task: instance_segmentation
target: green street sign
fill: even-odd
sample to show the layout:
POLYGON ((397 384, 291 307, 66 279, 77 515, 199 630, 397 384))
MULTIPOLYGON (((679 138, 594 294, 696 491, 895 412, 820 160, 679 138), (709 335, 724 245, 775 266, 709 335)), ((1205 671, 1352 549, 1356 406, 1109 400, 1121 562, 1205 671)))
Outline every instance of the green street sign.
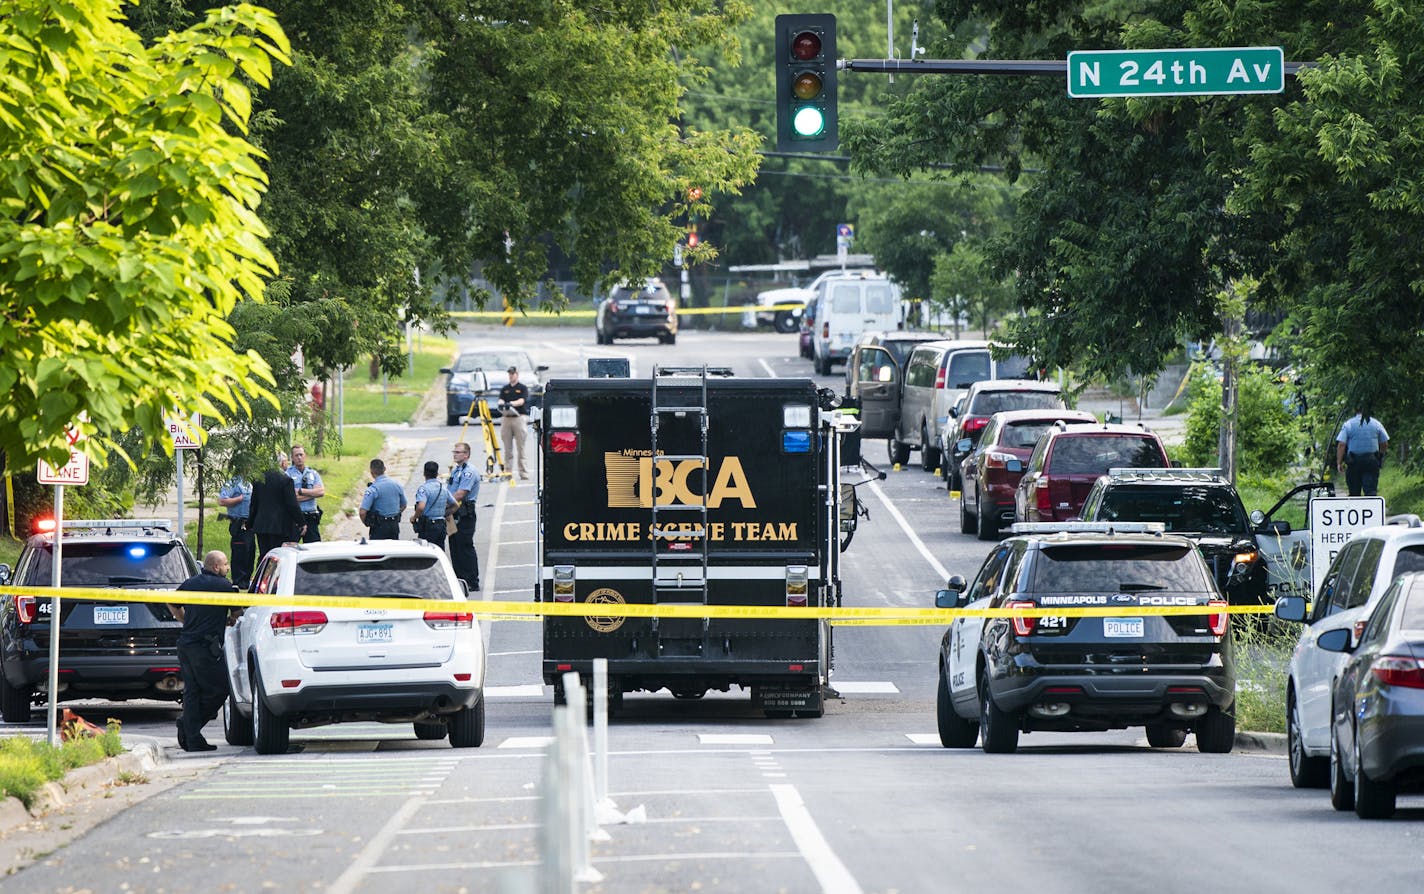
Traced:
POLYGON ((1084 98, 1279 93, 1284 90, 1284 55, 1281 47, 1251 47, 1247 48, 1218 48, 1082 51, 1069 52, 1067 60, 1067 88, 1070 98, 1084 98))

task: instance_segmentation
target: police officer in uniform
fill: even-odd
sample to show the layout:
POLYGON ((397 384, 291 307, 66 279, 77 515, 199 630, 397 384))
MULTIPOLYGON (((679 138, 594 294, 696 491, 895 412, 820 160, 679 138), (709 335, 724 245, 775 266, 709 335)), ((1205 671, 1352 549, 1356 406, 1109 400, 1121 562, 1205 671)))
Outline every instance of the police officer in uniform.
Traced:
MULTIPOLYGON (((203 727, 217 717, 229 690, 222 644, 231 609, 219 605, 169 604, 169 610, 184 624, 177 640, 177 650, 183 683, 182 710, 177 732, 178 743, 183 750, 191 752, 214 751, 217 746, 208 743, 202 733, 203 727)), ((234 586, 226 576, 229 570, 227 557, 220 551, 215 550, 206 554, 201 572, 178 586, 177 591, 232 593, 234 586)))
POLYGON ((1388 446, 1388 433, 1378 420, 1371 417, 1367 408, 1358 406, 1357 415, 1346 421, 1337 435, 1337 468, 1345 474, 1350 496, 1375 496, 1384 453, 1388 446))
POLYGON ((449 553, 455 575, 464 581, 471 592, 480 590, 478 558, 474 547, 474 537, 476 526, 476 503, 480 486, 480 476, 469 464, 471 450, 468 443, 458 441, 453 448, 454 466, 450 474, 449 488, 457 505, 454 515, 457 527, 449 539, 449 553))
POLYGON ((224 484, 219 493, 218 502, 226 511, 229 523, 231 557, 231 578, 234 585, 243 590, 248 588, 254 564, 256 546, 254 533, 249 526, 250 506, 252 487, 242 475, 235 475, 224 484))
POLYGON ((302 542, 308 543, 321 541, 319 526, 323 513, 315 501, 325 495, 324 485, 318 472, 306 466, 306 451, 302 445, 293 445, 291 449, 291 465, 285 470, 288 476, 292 479, 299 505, 305 520, 305 530, 302 535, 302 542))
POLYGON ((359 512, 361 520, 371 530, 370 539, 400 540, 399 527, 401 516, 407 505, 406 497, 400 485, 385 475, 386 467, 382 460, 375 458, 370 461, 369 467, 373 480, 366 490, 361 503, 359 512))
POLYGON ((439 466, 435 460, 425 462, 423 469, 425 480, 416 492, 412 520, 412 525, 418 537, 444 550, 447 530, 446 519, 454 513, 455 500, 448 487, 438 478, 439 466))

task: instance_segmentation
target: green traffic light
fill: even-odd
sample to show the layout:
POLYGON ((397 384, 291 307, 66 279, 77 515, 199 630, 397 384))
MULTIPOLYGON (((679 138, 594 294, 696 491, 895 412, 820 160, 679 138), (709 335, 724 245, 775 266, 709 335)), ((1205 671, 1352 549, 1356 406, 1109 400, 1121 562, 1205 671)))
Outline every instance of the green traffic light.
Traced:
POLYGON ((796 135, 800 137, 813 137, 821 134, 825 126, 824 114, 820 108, 813 106, 802 106, 795 111, 792 120, 792 126, 796 135))

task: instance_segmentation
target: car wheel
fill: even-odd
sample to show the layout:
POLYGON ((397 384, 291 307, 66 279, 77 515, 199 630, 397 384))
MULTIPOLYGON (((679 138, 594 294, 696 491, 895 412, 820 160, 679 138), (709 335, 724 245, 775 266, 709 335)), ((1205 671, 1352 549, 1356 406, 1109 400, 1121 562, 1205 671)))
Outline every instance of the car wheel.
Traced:
POLYGON ((485 737, 485 704, 481 694, 479 701, 472 707, 462 709, 450 717, 448 727, 451 746, 457 748, 473 748, 481 746, 485 737))
POLYGON ((1306 754, 1299 723, 1299 710, 1293 689, 1288 692, 1287 707, 1287 749, 1290 778, 1293 786, 1297 788, 1323 788, 1329 785, 1330 762, 1328 758, 1312 757, 1306 754))
POLYGON ((901 466, 905 465, 908 461, 910 456, 910 447, 897 439, 893 437, 888 440, 888 451, 890 460, 892 465, 901 466))
POLYGON ((252 699, 253 747, 258 754, 283 754, 287 752, 290 742, 290 728, 285 719, 276 715, 268 706, 258 672, 252 675, 252 699))
POLYGON ((1198 751, 1202 753, 1229 753, 1235 745, 1235 716, 1214 705, 1196 722, 1195 729, 1198 751))
POLYGON ((12 687, 0 672, 0 715, 6 723, 26 723, 31 720, 32 712, 32 690, 27 687, 12 687))
POLYGON ((1146 736, 1149 746, 1153 748, 1176 748, 1183 745, 1187 734, 1184 728, 1160 724, 1149 724, 1146 728, 1146 736))
POLYGON ((1355 753, 1354 796, 1354 809, 1357 816, 1362 819, 1388 819, 1395 813, 1397 789, 1392 782, 1371 780, 1363 770, 1362 760, 1357 747, 1355 753))
POLYGON ((664 344, 671 345, 675 345, 677 338, 676 333, 669 333, 663 341, 664 344))
POLYGON ((799 323, 796 318, 792 316, 790 312, 782 311, 777 313, 774 323, 774 328, 778 333, 789 334, 798 331, 799 327, 799 323))
POLYGON ((222 710, 223 727, 225 740, 229 745, 244 747, 253 745, 254 740, 254 729, 252 717, 245 716, 237 709, 235 700, 230 692, 224 702, 222 710))
POLYGON ((962 491, 959 501, 960 509, 960 533, 967 534, 975 533, 977 525, 977 519, 967 511, 965 502, 962 491))
POLYGON ((447 414, 447 419, 446 426, 453 426, 459 424, 461 417, 460 415, 452 414, 447 414))
POLYGON ((939 737, 943 748, 972 748, 976 742, 979 732, 979 723, 960 717, 953 707, 951 695, 943 669, 940 670, 936 707, 936 714, 939 737))
POLYGON ((931 445, 926 428, 922 426, 920 435, 921 439, 921 467, 924 471, 933 472, 938 466, 940 459, 940 450, 936 447, 931 445))
POLYGON ((999 525, 997 516, 991 506, 987 510, 981 496, 976 502, 977 506, 976 516, 977 520, 977 529, 976 533, 979 540, 995 540, 999 538, 999 525))
POLYGON ((980 684, 980 736, 982 750, 987 753, 1007 754, 1016 752, 1019 735, 1017 718, 999 708, 994 704, 987 680, 982 680, 980 684))
MULTIPOLYGON (((1345 774, 1340 756, 1337 738, 1333 726, 1330 732, 1331 743, 1329 764, 1330 768, 1329 789, 1331 805, 1337 811, 1347 811, 1353 807, 1355 798, 1353 779, 1345 774)), ((1332 705, 1332 719, 1334 714, 1332 705)))
POLYGON ((447 733, 447 725, 442 722, 417 722, 412 723, 417 740, 435 741, 444 739, 447 733))

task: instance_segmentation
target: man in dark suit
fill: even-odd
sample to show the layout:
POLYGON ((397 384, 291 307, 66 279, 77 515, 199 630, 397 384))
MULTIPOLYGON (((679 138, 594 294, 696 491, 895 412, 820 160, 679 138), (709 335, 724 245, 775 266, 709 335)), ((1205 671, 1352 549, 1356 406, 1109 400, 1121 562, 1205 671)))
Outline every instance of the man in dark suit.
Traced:
POLYGON ((250 507, 249 524, 257 539, 259 564, 270 550, 287 542, 295 541, 300 537, 305 526, 305 518, 300 508, 291 478, 279 469, 274 468, 267 471, 262 479, 253 485, 250 507))

